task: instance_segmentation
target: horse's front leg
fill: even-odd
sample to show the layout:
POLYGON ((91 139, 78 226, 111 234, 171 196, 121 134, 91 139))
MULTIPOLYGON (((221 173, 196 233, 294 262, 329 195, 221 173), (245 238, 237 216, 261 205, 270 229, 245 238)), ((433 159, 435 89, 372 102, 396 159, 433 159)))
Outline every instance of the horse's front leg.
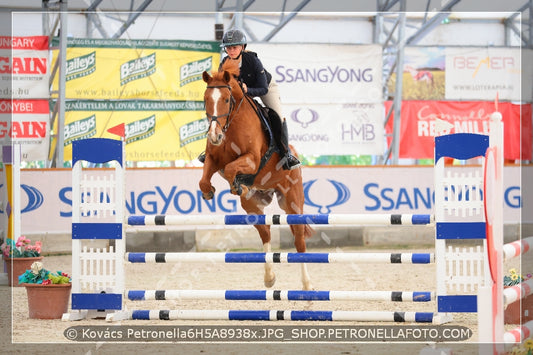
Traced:
POLYGON ((236 181, 236 176, 242 174, 255 174, 258 168, 260 159, 255 157, 252 153, 247 153, 242 155, 238 158, 224 167, 224 175, 230 183, 231 187, 231 193, 242 196, 248 194, 248 188, 236 181))
POLYGON ((211 185, 211 179, 214 174, 218 170, 209 155, 207 155, 204 163, 202 176, 199 182, 199 187, 202 192, 202 196, 205 200, 209 200, 213 198, 216 189, 211 185))

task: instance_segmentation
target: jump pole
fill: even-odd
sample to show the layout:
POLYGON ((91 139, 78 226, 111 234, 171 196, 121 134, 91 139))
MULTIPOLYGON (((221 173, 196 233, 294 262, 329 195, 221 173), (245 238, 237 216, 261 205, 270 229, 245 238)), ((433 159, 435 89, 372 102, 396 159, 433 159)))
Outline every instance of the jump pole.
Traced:
POLYGON ((395 291, 323 291, 313 290, 309 291, 299 290, 127 290, 125 293, 128 299, 133 301, 156 300, 246 300, 283 301, 381 301, 404 302, 428 302, 434 300, 434 292, 421 291, 417 292, 395 291))
POLYGON ((126 261, 133 263, 156 263, 179 262, 242 263, 371 263, 410 264, 429 264, 434 262, 434 254, 430 253, 258 253, 227 253, 207 252, 197 253, 177 252, 173 253, 139 252, 130 252, 126 254, 126 261))
POLYGON ((433 319, 433 312, 398 312, 376 311, 297 311, 293 310, 289 311, 285 310, 132 310, 118 313, 109 314, 106 319, 107 321, 134 320, 238 320, 261 321, 334 321, 385 322, 406 322, 431 323, 433 319))
POLYGON ((352 224, 363 225, 430 225, 434 220, 433 215, 421 214, 324 214, 303 214, 283 215, 279 214, 267 215, 245 215, 133 215, 128 217, 127 224, 131 226, 167 225, 299 225, 304 224, 331 225, 352 224))

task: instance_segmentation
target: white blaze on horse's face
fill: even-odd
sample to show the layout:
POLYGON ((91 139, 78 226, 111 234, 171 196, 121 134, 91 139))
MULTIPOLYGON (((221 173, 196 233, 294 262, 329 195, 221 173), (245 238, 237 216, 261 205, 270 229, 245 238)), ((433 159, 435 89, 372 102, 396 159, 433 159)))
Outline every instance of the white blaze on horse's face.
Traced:
MULTIPOLYGON (((212 120, 207 134, 209 141, 214 145, 220 145, 224 137, 220 124, 216 120, 212 120)), ((211 92, 210 100, 206 101, 213 105, 210 111, 208 107, 206 107, 208 112, 211 111, 211 116, 215 116, 215 117, 219 115, 219 109, 218 111, 219 102, 222 97, 221 88, 214 88, 211 92)))

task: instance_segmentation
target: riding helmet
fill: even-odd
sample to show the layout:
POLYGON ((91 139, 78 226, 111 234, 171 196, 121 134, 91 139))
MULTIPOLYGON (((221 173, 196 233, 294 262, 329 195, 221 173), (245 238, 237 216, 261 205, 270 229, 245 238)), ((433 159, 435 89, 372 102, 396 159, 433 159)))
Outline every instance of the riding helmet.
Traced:
POLYGON ((222 42, 221 47, 224 48, 229 46, 244 45, 244 49, 245 47, 246 49, 247 41, 245 34, 241 31, 237 29, 231 29, 233 30, 229 30, 224 34, 222 42))

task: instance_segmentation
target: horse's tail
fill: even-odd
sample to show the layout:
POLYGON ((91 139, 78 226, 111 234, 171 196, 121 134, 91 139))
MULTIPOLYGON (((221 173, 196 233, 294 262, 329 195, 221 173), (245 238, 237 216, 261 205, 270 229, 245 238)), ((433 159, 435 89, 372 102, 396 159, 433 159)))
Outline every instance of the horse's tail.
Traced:
MULTIPOLYGON (((310 225, 306 224, 302 226, 304 226, 304 234, 303 232, 304 239, 307 239, 313 236, 315 232, 315 231, 310 225)), ((295 233, 293 229, 296 226, 290 225, 291 232, 292 232, 294 236, 295 233)))
POLYGON ((304 225, 304 238, 306 239, 311 237, 315 232, 315 230, 309 225, 304 225))

